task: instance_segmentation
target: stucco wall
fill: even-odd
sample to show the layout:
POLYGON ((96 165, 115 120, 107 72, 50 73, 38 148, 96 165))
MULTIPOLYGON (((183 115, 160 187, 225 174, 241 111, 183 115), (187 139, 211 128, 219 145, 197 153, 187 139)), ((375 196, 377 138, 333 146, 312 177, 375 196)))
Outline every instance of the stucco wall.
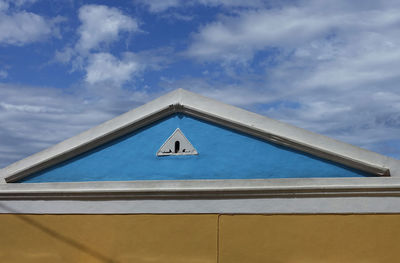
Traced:
POLYGON ((17 215, 5 214, 0 216, 0 262, 178 262, 219 262, 223 263, 248 262, 365 262, 397 262, 400 255, 400 215, 43 215, 17 215))

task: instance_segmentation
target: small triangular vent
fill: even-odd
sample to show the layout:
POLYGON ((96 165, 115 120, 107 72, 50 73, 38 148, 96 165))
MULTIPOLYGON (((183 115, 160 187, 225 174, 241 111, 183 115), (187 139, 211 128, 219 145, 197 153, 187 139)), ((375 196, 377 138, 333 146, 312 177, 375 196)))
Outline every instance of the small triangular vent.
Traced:
POLYGON ((166 141, 157 152, 157 156, 179 155, 197 155, 198 153, 197 151, 185 136, 179 128, 177 128, 173 133, 166 141))

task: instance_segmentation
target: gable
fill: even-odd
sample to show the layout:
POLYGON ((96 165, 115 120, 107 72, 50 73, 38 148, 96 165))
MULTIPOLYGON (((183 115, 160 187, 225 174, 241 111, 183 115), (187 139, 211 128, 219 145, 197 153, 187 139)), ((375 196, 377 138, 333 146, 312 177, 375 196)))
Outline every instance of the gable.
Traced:
POLYGON ((302 178, 327 177, 359 177, 368 176, 368 174, 360 171, 269 142, 183 114, 175 114, 82 154, 24 178, 20 182, 30 183, 37 182, 71 182, 96 181, 166 180, 234 179, 302 178), (160 156, 156 154, 160 148, 178 127, 197 151, 198 155, 182 155, 160 156))

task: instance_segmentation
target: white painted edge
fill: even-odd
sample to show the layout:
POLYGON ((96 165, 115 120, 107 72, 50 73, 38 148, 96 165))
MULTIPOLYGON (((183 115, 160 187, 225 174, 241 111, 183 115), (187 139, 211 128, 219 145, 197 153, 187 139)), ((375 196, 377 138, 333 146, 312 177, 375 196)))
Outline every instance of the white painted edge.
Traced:
POLYGON ((143 200, 150 199, 208 199, 212 198, 227 199, 259 198, 263 197, 274 198, 280 197, 317 198, 322 196, 331 197, 344 197, 396 196, 400 196, 400 179, 387 177, 371 177, 369 178, 325 178, 267 179, 233 180, 169 180, 161 181, 91 182, 56 183, 27 183, 23 184, 13 183, 0 185, 0 199, 30 200, 53 199, 79 199, 86 200, 139 199, 143 200))
POLYGON ((45 168, 70 157, 93 148, 107 141, 142 127, 169 115, 174 112, 182 112, 228 126, 256 135, 263 136, 271 141, 301 150, 302 149, 318 156, 340 163, 366 170, 376 171, 382 175, 389 169, 391 177, 400 177, 400 161, 389 157, 385 156, 348 144, 287 124, 229 105, 180 89, 178 89, 133 110, 47 149, 8 166, 0 170, 0 181, 4 184, 8 181, 18 180, 38 170, 45 168))
POLYGON ((347 197, 331 198, 323 197, 321 198, 265 198, 243 199, 215 199, 197 200, 193 199, 175 200, 105 200, 91 201, 69 200, 0 200, 0 214, 94 214, 205 214, 287 214, 291 215, 300 214, 400 214, 400 197, 347 197))
POLYGON ((322 179, 318 178, 292 179, 226 180, 182 181, 151 181, 117 182, 51 183, 33 183, 0 185, 0 214, 208 214, 212 213, 223 214, 350 214, 381 213, 385 214, 400 213, 400 178, 375 177, 362 179, 354 178, 347 178, 343 180, 335 178, 322 179))

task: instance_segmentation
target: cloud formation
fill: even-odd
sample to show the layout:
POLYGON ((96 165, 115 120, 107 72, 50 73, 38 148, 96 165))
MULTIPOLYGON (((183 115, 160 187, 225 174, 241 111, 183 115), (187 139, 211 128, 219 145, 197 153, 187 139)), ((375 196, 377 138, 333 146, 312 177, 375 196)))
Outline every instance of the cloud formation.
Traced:
POLYGON ((260 0, 247 1, 245 0, 136 0, 135 2, 146 6, 149 10, 151 12, 157 13, 164 12, 171 8, 177 8, 181 9, 198 5, 201 5, 211 7, 216 7, 233 8, 242 7, 251 8, 260 7, 264 6, 266 1, 260 0))
MULTIPOLYGON (((57 19, 48 19, 34 13, 18 10, 18 8, 10 8, 10 2, 6 1, 0 1, 0 44, 13 45, 21 46, 30 43, 44 40, 57 32, 56 28, 57 19)), ((19 7, 23 5, 28 1, 14 1, 12 6, 19 7)))
POLYGON ((349 45, 355 34, 361 34, 367 32, 381 34, 389 28, 395 29, 399 23, 400 19, 399 9, 376 8, 353 10, 350 6, 346 8, 341 7, 340 1, 328 1, 322 5, 315 1, 301 5, 255 10, 244 10, 233 16, 229 15, 222 16, 219 20, 202 27, 198 33, 194 35, 193 41, 188 50, 188 55, 197 58, 207 60, 216 60, 220 59, 231 60, 244 60, 251 59, 256 52, 275 47, 292 50, 307 44, 312 41, 327 39, 334 40, 341 39, 349 45), (333 2, 339 2, 335 9, 333 2))
POLYGON ((122 32, 134 32, 138 30, 138 23, 132 18, 123 14, 120 10, 101 5, 84 5, 79 10, 79 17, 81 24, 78 29, 78 33, 80 37, 76 45, 76 49, 80 52, 86 52, 97 48, 102 44, 107 44, 117 40, 122 32))
MULTIPOLYGON (((120 40, 122 33, 134 33, 140 31, 137 21, 133 18, 122 13, 119 9, 100 5, 84 5, 79 10, 79 19, 81 23, 76 32, 79 37, 76 43, 70 44, 60 51, 56 51, 55 56, 56 61, 66 64, 70 63, 74 71, 85 71, 85 76, 84 81, 89 85, 105 84, 106 83, 118 88, 135 77, 137 72, 140 72, 147 67, 143 60, 139 62, 136 55, 131 52, 123 52, 119 54, 111 54, 109 45, 120 40)), ((151 60, 150 56, 147 60, 151 60)))
POLYGON ((95 84, 99 82, 110 82, 118 85, 129 80, 133 74, 139 70, 141 66, 134 59, 127 57, 126 55, 124 59, 120 60, 109 53, 96 53, 90 56, 88 65, 86 68, 86 76, 85 80, 90 84, 95 84))

